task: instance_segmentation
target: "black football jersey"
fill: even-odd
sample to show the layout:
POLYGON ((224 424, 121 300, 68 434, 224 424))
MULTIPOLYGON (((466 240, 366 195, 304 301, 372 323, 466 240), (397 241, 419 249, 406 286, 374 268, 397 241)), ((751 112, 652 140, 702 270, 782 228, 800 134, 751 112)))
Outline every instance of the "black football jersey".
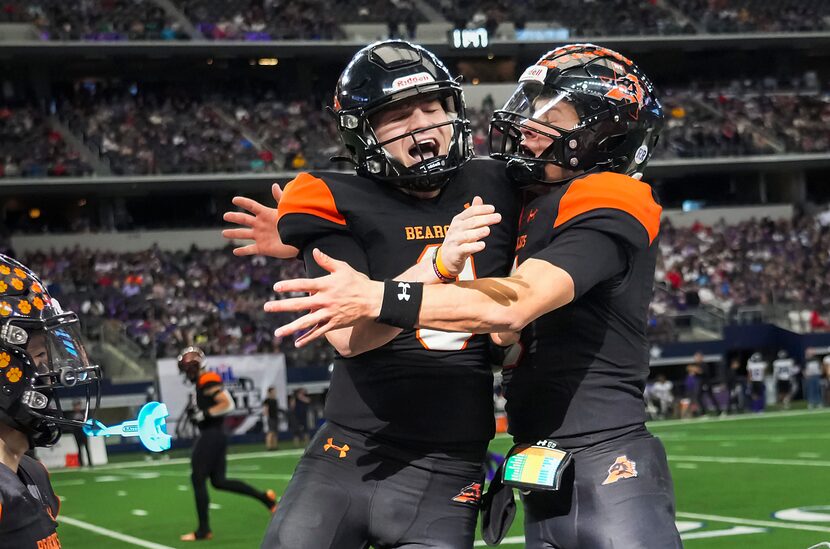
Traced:
POLYGON ((214 389, 218 386, 222 387, 223 384, 220 376, 214 372, 204 372, 199 375, 196 390, 196 403, 198 408, 205 413, 205 419, 197 425, 202 430, 216 428, 222 428, 224 421, 224 416, 208 416, 207 411, 216 404, 216 396, 219 392, 214 389))
MULTIPOLYGON (((358 176, 324 172, 301 174, 287 186, 279 206, 278 229, 283 241, 298 247, 307 259, 307 268, 314 277, 320 274, 308 260, 308 252, 315 246, 334 258, 349 261, 352 266, 376 280, 394 278, 419 261, 431 261, 431 253, 441 243, 452 219, 478 195, 503 215, 502 221, 492 228, 484 250, 470 258, 459 280, 508 275, 512 260, 518 215, 518 200, 504 173, 504 165, 489 159, 475 159, 465 164, 435 199, 419 199, 380 182, 358 176)), ((328 420, 346 427, 424 451, 428 456, 467 450, 480 454, 493 434, 492 376, 488 361, 488 336, 423 330, 406 330, 384 346, 351 358, 337 357, 325 410, 328 420)))
POLYGON ((511 376, 505 393, 511 434, 524 442, 551 437, 566 445, 576 447, 612 437, 621 429, 641 425, 645 418, 643 391, 649 368, 649 349, 645 331, 648 307, 652 294, 661 208, 658 204, 649 185, 624 175, 607 172, 580 177, 557 189, 528 201, 523 208, 517 240, 517 259, 520 264, 531 258, 546 260, 570 273, 575 282, 575 299, 570 304, 541 316, 522 332, 523 355, 511 376), (617 266, 605 274, 597 275, 606 265, 617 266))
POLYGON ((38 461, 24 454, 22 458, 16 474, 5 465, 0 463, 0 549, 56 549, 61 546, 56 531, 58 524, 56 520, 60 505, 59 501, 52 488, 45 467, 38 461))

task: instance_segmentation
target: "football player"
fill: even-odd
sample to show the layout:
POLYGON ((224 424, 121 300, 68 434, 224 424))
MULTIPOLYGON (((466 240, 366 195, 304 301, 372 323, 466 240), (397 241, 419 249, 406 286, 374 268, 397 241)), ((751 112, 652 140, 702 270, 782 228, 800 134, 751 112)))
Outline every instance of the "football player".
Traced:
POLYGON ((219 375, 204 369, 205 355, 200 348, 191 346, 184 349, 178 358, 178 368, 188 382, 196 386, 196 410, 192 416, 199 428, 200 433, 194 445, 191 458, 191 479, 193 486, 199 523, 197 529, 180 537, 181 541, 198 541, 212 538, 208 515, 209 501, 206 483, 209 478, 214 488, 249 496, 262 502, 273 513, 277 506, 277 498, 273 489, 261 492, 241 481, 226 478, 227 439, 223 429, 224 416, 235 409, 234 400, 225 388, 219 375))
MULTIPOLYGON (((526 547, 681 547, 674 520, 673 488, 663 445, 646 430, 642 393, 648 372, 648 345, 645 332, 647 310, 652 291, 661 211, 650 186, 640 180, 662 125, 663 111, 646 76, 628 59, 614 51, 587 43, 553 49, 523 73, 516 91, 491 122, 491 155, 507 161, 509 177, 530 193, 523 208, 517 242, 518 268, 512 276, 426 286, 410 283, 407 300, 400 297, 397 280, 376 281, 315 249, 314 258, 331 276, 277 283, 279 292, 307 292, 311 295, 270 302, 265 309, 276 312, 312 311, 277 331, 277 336, 308 329, 300 345, 333 330, 375 320, 405 328, 500 334, 502 341, 521 330, 522 356, 505 390, 510 429, 520 454, 533 446, 538 453, 570 451, 570 465, 562 465, 560 489, 554 491, 539 478, 524 490, 526 547)), ((504 534, 504 524, 491 524, 493 540, 504 534)), ((498 496, 497 516, 512 503, 498 496)))
MULTIPOLYGON (((325 408, 326 423, 315 436, 298 465, 263 541, 263 547, 306 548, 424 547, 472 548, 486 448, 494 432, 492 397, 493 377, 488 363, 488 337, 428 330, 403 330, 369 321, 327 335, 338 352, 325 408)), ((516 199, 499 164, 489 159, 473 159, 461 87, 438 59, 425 49, 402 41, 384 41, 359 50, 339 78, 332 111, 356 175, 329 172, 303 173, 288 185, 279 200, 279 246, 298 249, 312 276, 326 275, 311 258, 315 247, 355 265, 361 271, 375 278, 400 277, 399 294, 410 300, 408 280, 426 282, 506 275, 511 264, 517 218, 516 199), (482 206, 482 199, 500 207, 482 206)), ((263 223, 274 211, 256 208, 252 217, 240 212, 225 218, 250 227, 235 235, 256 240, 257 228, 275 237, 274 224, 263 223)), ((272 247, 274 256, 286 250, 272 247)))
POLYGON ((0 549, 39 549, 43 547, 61 547, 56 528, 60 503, 53 490, 46 470, 42 464, 25 453, 32 448, 55 444, 61 435, 61 427, 72 429, 81 428, 92 416, 100 398, 100 368, 90 363, 81 339, 78 318, 73 312, 62 312, 57 301, 52 299, 35 273, 10 257, 0 254, 0 549), (74 420, 63 416, 59 400, 69 387, 86 389, 81 412, 74 420))

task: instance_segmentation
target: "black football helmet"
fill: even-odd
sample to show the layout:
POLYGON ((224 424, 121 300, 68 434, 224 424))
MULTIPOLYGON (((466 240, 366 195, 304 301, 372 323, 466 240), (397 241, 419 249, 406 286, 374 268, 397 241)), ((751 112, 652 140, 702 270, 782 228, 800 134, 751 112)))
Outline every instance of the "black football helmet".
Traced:
POLYGON ((521 186, 564 183, 571 179, 552 182, 544 178, 544 167, 549 163, 583 174, 594 171, 608 171, 626 174, 639 179, 646 164, 652 154, 663 124, 663 111, 650 81, 633 62, 615 51, 591 44, 576 44, 559 47, 545 54, 533 65, 527 68, 519 79, 519 86, 501 110, 495 111, 490 128, 490 156, 508 161, 508 175, 521 186), (557 127, 543 120, 544 113, 561 101, 566 101, 576 109, 580 121, 572 128, 557 127), (522 131, 532 119, 532 131, 552 139, 552 144, 537 157, 522 145, 522 131))
POLYGON ((10 257, 0 254, 0 421, 26 434, 32 446, 47 446, 56 443, 61 434, 60 427, 79 428, 92 419, 100 401, 101 370, 99 366, 91 364, 82 340, 78 318, 75 313, 62 311, 58 302, 50 296, 37 276, 29 269, 10 257), (86 394, 83 418, 75 419, 65 417, 60 404, 60 398, 80 399, 79 392, 86 394))
POLYGON ((198 379, 199 373, 204 366, 205 358, 205 354, 199 347, 189 346, 180 353, 177 359, 178 368, 180 373, 189 381, 195 384, 198 379))
POLYGON ((429 191, 441 188, 453 173, 473 156, 472 139, 460 85, 436 56, 422 47, 400 40, 388 40, 372 44, 357 52, 338 79, 332 110, 343 143, 358 174, 414 191, 429 191), (448 115, 447 121, 414 131, 404 133, 380 143, 370 123, 371 116, 386 108, 415 96, 434 97, 441 101, 448 115), (428 151, 419 142, 419 133, 447 125, 452 126, 452 135, 447 155, 439 155, 437 151, 428 151), (422 160, 409 168, 383 148, 390 143, 401 139, 411 141, 413 149, 422 160))

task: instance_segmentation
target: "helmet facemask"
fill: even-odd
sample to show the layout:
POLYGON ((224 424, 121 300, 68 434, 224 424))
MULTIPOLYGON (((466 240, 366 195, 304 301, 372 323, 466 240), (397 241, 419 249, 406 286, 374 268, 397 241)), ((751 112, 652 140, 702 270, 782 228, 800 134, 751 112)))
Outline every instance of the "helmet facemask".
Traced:
POLYGON ((100 367, 91 363, 83 345, 77 316, 73 313, 65 313, 43 319, 9 318, 0 327, 0 364, 5 364, 2 373, 2 400, 7 399, 1 408, 7 422, 28 435, 33 445, 42 446, 53 444, 60 436, 60 426, 68 428, 81 428, 93 417, 100 402, 100 382, 102 377, 100 367), (83 416, 76 418, 66 417, 61 406, 61 399, 84 397, 83 416))
POLYGON ((581 101, 567 90, 557 90, 536 82, 523 82, 502 109, 495 111, 490 126, 490 149, 492 157, 508 161, 508 172, 519 184, 557 184, 565 182, 580 174, 603 170, 615 171, 613 163, 615 143, 614 126, 618 126, 620 135, 625 134, 624 114, 618 109, 599 100, 581 101), (553 180, 546 176, 546 165, 558 166, 566 171, 561 177, 553 180), (550 143, 542 150, 532 150, 525 144, 535 134, 541 141, 550 143), (566 124, 567 117, 564 113, 570 109, 576 112, 577 119, 574 123, 566 124))
POLYGON ((616 172, 639 178, 654 149, 662 123, 662 109, 654 94, 650 81, 631 62, 615 52, 588 43, 560 47, 548 53, 536 64, 529 67, 519 79, 519 86, 502 109, 495 112, 490 127, 490 153, 493 158, 508 161, 508 173, 520 186, 566 183, 578 175, 599 171, 616 172), (529 151, 525 144, 528 129, 549 141, 549 146, 542 150, 529 151), (578 122, 566 125, 557 122, 556 111, 564 104, 577 114, 578 122), (544 177, 552 164, 566 170, 561 178, 544 177))
POLYGON ((386 40, 369 45, 357 52, 339 77, 330 111, 334 115, 340 137, 349 156, 345 159, 352 163, 359 175, 389 184, 405 191, 431 192, 439 189, 448 182, 452 175, 473 156, 472 137, 459 80, 453 77, 442 62, 432 53, 420 46, 401 40, 386 40), (431 127, 379 137, 376 131, 377 115, 403 101, 439 99, 447 115, 446 119, 429 119, 431 127), (443 131, 446 127, 451 128, 452 134, 445 154, 437 154, 427 145, 422 145, 423 138, 436 130, 443 131), (390 154, 390 149, 401 149, 405 154, 390 154))
POLYGON ((412 87, 390 95, 382 104, 366 111, 359 109, 336 113, 338 128, 360 174, 412 191, 427 192, 439 189, 445 185, 451 175, 472 156, 470 125, 467 119, 460 88, 457 84, 433 83, 412 87), (446 119, 424 127, 400 133, 382 140, 378 136, 380 128, 378 122, 383 113, 410 102, 425 103, 438 100, 446 114, 446 119), (443 133, 445 127, 450 131, 445 153, 441 154, 439 143, 433 142, 437 131, 443 133), (405 158, 400 157, 407 154, 416 161, 408 166, 405 158), (405 152, 397 155, 389 151, 395 147, 405 152))

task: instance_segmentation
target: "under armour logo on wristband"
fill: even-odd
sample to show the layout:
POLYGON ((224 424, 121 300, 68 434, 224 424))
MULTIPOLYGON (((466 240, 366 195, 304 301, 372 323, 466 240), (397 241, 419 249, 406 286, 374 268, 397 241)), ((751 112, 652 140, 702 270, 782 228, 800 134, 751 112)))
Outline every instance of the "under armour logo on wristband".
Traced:
POLYGON ((410 288, 410 284, 406 282, 399 282, 397 286, 401 289, 401 293, 397 294, 398 300, 401 301, 409 301, 410 297, 408 291, 410 288))

